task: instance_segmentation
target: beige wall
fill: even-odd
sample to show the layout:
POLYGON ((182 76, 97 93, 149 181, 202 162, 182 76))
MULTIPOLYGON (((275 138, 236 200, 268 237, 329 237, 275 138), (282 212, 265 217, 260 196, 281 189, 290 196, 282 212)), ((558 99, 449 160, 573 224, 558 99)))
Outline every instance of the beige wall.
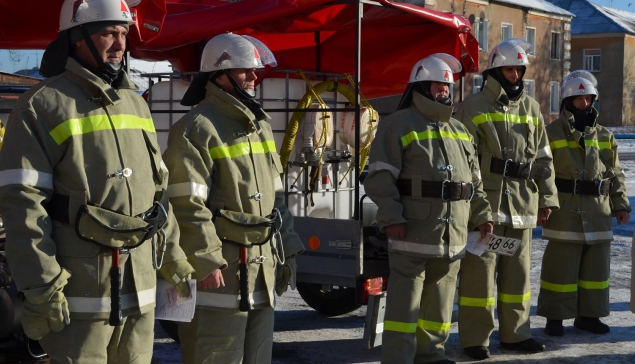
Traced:
MULTIPOLYGON (((502 23, 512 24, 513 37, 525 39, 526 26, 536 28, 536 51, 535 56, 530 56, 529 60, 531 64, 528 68, 524 79, 535 80, 535 97, 541 105, 541 110, 547 123, 558 116, 550 113, 550 81, 562 82, 564 72, 569 70, 564 65, 564 47, 565 23, 569 23, 569 20, 563 20, 529 13, 521 8, 501 3, 489 2, 486 6, 485 1, 474 2, 463 0, 401 0, 405 2, 427 7, 435 10, 452 12, 464 16, 472 22, 476 19, 483 19, 488 21, 488 49, 479 51, 480 74, 486 67, 489 51, 496 45, 501 42, 502 32, 502 23), (550 60, 551 31, 561 32, 561 60, 550 60)), ((473 73, 465 76, 464 87, 464 96, 467 97, 473 93, 473 73)), ((459 89, 457 84, 454 91, 456 101, 458 101, 459 89)))
POLYGON ((631 36, 626 36, 624 43, 624 55, 622 59, 624 60, 623 71, 623 82, 622 80, 623 88, 622 125, 635 125, 635 44, 635 37, 631 36))
MULTIPOLYGON (((622 34, 612 37, 579 38, 574 36, 572 40, 572 55, 571 64, 572 70, 583 69, 584 67, 583 59, 584 49, 601 49, 600 72, 593 72, 598 80, 598 89, 600 96, 600 106, 598 122, 604 125, 616 126, 628 124, 632 124, 631 118, 630 105, 628 112, 625 109, 623 101, 626 97, 623 84, 626 84, 624 77, 624 38, 622 34)), ((632 73, 633 69, 628 72, 632 73)))

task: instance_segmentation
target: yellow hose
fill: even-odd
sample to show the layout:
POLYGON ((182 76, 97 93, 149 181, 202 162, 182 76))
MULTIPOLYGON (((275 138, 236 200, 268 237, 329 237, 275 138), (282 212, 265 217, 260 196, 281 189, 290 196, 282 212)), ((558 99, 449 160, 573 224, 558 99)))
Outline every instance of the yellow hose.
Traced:
POLYGON ((4 138, 5 132, 5 128, 2 122, 2 120, 0 120, 0 150, 2 149, 4 138))
MULTIPOLYGON (((289 122, 281 147, 280 156, 283 167, 286 167, 296 138, 300 123, 307 111, 295 111, 289 122)), ((344 96, 354 107, 356 103, 356 99, 353 91, 348 87, 335 81, 324 81, 313 86, 313 89, 317 95, 319 95, 325 92, 331 92, 336 91, 344 96)), ((313 91, 309 90, 298 103, 297 108, 300 109, 307 109, 312 103, 313 97, 313 91)))

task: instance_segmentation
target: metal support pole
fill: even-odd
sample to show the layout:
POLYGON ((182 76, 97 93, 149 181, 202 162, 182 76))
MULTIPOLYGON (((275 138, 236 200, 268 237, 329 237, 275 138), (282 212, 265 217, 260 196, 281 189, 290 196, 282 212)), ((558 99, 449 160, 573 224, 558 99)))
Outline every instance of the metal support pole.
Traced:
POLYGON ((356 35, 356 69, 354 77, 355 83, 355 95, 356 99, 355 116, 355 157, 354 180, 355 184, 354 201, 353 205, 354 207, 354 219, 359 221, 360 179, 359 181, 360 173, 360 121, 361 117, 360 106, 360 79, 359 79, 361 71, 361 25, 363 14, 363 5, 361 0, 357 2, 356 35))

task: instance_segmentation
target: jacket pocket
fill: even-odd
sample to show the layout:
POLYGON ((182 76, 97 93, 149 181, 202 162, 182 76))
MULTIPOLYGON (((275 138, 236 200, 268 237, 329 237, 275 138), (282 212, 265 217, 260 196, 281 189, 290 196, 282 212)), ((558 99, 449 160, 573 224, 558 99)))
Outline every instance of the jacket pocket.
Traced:
POLYGON ((162 185, 166 179, 168 172, 167 168, 163 162, 158 145, 155 138, 151 138, 145 130, 142 130, 143 135, 150 158, 154 175, 159 185, 162 185))
POLYGON ((425 220, 429 218, 431 211, 431 204, 428 202, 424 202, 420 200, 402 199, 403 212, 403 216, 407 219, 425 220))
POLYGON ((270 153, 271 157, 271 159, 274 169, 279 173, 277 174, 282 174, 284 171, 284 169, 282 165, 280 159, 280 155, 279 157, 278 153, 272 152, 274 153, 270 153))

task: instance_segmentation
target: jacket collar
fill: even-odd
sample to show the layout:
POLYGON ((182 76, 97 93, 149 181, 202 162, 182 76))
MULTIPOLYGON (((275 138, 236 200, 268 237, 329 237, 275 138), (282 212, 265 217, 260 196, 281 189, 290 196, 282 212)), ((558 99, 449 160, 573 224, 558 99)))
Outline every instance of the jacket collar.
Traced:
POLYGON ((92 93, 94 98, 99 99, 104 106, 115 105, 122 101, 116 90, 119 89, 124 89, 137 90, 138 88, 128 77, 126 73, 122 71, 121 79, 117 88, 116 89, 81 65, 74 58, 68 57, 66 65, 66 75, 74 81, 84 86, 92 93))
MULTIPOLYGON (((562 107, 559 115, 559 119, 563 121, 563 122, 567 124, 571 131, 575 131, 574 123, 575 123, 573 114, 564 107, 562 107)), ((599 115, 599 113, 596 109, 592 107, 592 112, 594 121, 593 124, 588 128, 594 129, 597 125, 597 119, 599 115)))
POLYGON ((438 121, 443 122, 448 122, 452 115, 453 108, 450 106, 444 105, 438 102, 429 99, 417 92, 413 92, 413 94, 411 106, 413 107, 422 114, 426 117, 436 122, 438 121))
POLYGON ((509 100, 508 96, 498 81, 492 77, 488 77, 486 83, 484 90, 488 96, 494 98, 499 104, 508 106, 519 102, 525 94, 525 90, 523 89, 515 101, 509 100))
MULTIPOLYGON (((218 107, 224 113, 240 122, 246 131, 252 132, 261 130, 254 114, 250 111, 248 107, 231 95, 223 90, 212 82, 208 82, 206 86, 206 95, 203 101, 210 103, 218 107)), ((272 119, 269 115, 265 113, 266 119, 272 119)))

